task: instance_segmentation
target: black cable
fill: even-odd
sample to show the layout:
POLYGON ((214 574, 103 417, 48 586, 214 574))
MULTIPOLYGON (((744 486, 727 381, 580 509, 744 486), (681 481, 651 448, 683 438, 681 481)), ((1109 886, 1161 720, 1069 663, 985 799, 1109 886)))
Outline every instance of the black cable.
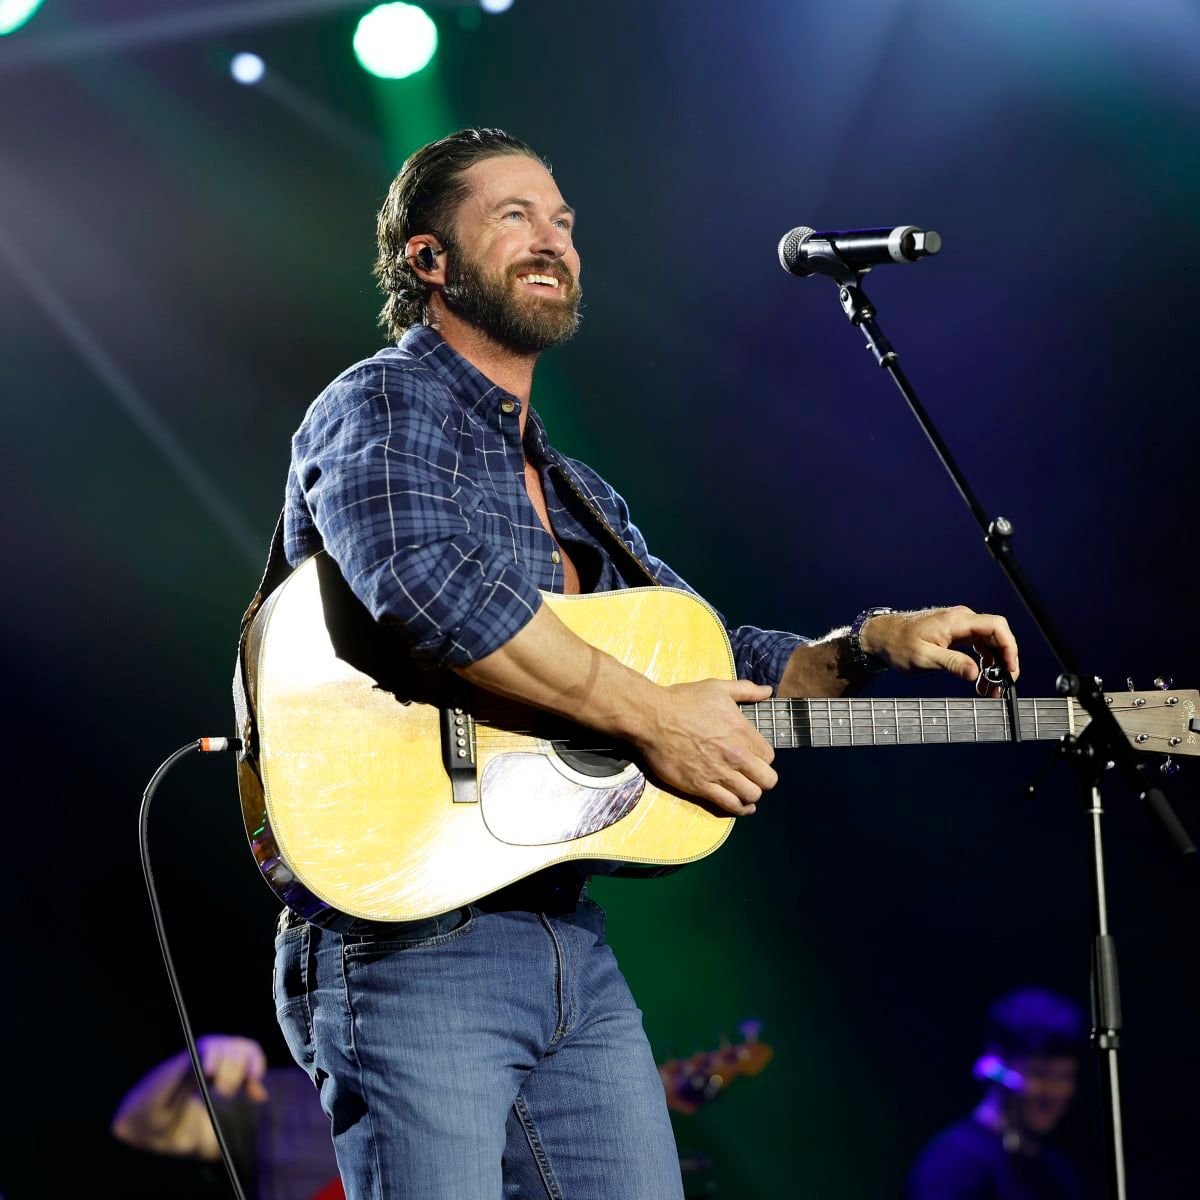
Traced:
POLYGON ((222 1129, 215 1112, 212 1098, 199 1056, 195 1038, 169 947, 149 855, 148 824, 150 805, 158 785, 172 767, 184 756, 198 750, 207 753, 241 750, 241 741, 235 738, 200 738, 176 750, 156 770, 144 792, 139 817, 139 849, 152 915, 172 994, 176 1004, 186 1043, 202 1098, 217 1139, 222 1159, 226 1167, 237 1200, 246 1200, 246 1194, 240 1181, 222 1129))

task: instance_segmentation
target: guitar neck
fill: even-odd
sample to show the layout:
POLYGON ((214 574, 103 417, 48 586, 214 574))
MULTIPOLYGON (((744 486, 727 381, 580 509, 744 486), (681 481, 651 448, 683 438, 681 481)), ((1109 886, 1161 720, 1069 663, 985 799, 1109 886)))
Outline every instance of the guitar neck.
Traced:
MULTIPOLYGON (((777 699, 740 706, 744 714, 772 746, 778 748, 883 745, 941 744, 964 742, 1005 742, 1014 740, 1007 702, 1001 699, 979 698, 911 699, 883 698, 777 699)), ((1070 733, 1077 733, 1089 722, 1089 716, 1075 701, 1065 698, 1031 698, 1017 700, 1021 740, 1057 740, 1070 733)))

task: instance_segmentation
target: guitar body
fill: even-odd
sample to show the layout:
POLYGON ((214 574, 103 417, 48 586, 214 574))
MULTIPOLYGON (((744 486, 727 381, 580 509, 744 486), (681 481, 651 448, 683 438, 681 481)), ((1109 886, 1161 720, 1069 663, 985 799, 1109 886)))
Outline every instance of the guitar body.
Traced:
MULTIPOLYGON (((247 629, 242 662, 250 720, 238 769, 245 827, 261 871, 280 899, 311 920, 331 925, 352 917, 391 922, 419 919, 450 910, 554 864, 575 860, 599 860, 663 868, 693 861, 713 852, 730 833, 731 817, 658 786, 618 752, 594 752, 607 739, 539 712, 468 688, 456 675, 417 669, 400 634, 377 625, 358 603, 327 556, 319 553, 296 570, 269 596, 247 629), (446 739, 453 756, 458 734, 475 767, 455 787, 446 766, 446 739)), ((710 608, 691 594, 674 589, 642 588, 580 596, 543 595, 557 616, 579 636, 662 685, 735 675, 728 636, 710 608)))

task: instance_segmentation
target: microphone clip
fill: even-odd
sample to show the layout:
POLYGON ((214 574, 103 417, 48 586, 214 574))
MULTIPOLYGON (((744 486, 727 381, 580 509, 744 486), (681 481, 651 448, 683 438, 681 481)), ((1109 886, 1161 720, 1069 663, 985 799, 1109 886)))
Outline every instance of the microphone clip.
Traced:
POLYGON ((845 275, 833 277, 838 289, 839 302, 851 324, 857 327, 863 332, 868 348, 874 355, 879 366, 886 368, 898 364, 898 355, 876 322, 876 312, 872 303, 861 287, 861 277, 871 268, 867 267, 856 270, 844 264, 845 275))

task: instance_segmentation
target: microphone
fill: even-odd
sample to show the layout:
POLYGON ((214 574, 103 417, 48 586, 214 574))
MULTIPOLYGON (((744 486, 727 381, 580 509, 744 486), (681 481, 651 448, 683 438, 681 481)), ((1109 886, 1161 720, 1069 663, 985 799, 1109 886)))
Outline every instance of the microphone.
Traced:
POLYGON ((936 231, 925 231, 911 225, 890 228, 820 232, 803 226, 792 229, 781 238, 778 247, 779 261, 784 270, 801 277, 823 274, 839 278, 852 273, 869 271, 872 266, 891 262, 908 263, 939 252, 943 241, 936 231))

